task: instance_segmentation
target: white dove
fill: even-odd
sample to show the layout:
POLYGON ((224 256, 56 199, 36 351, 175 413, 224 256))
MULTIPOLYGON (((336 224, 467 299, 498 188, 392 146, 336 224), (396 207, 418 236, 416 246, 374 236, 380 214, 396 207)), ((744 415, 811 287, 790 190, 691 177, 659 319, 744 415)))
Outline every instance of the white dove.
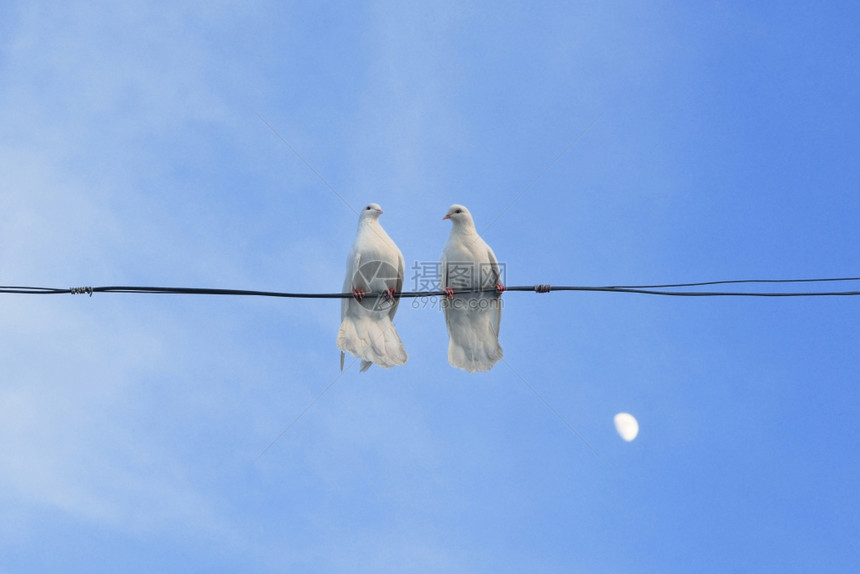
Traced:
POLYGON ((451 206, 443 219, 450 219, 453 225, 448 239, 442 251, 440 272, 442 285, 448 294, 443 306, 449 339, 448 360, 451 365, 472 372, 489 370, 504 356, 498 340, 501 312, 501 294, 504 290, 496 257, 493 251, 477 233, 471 214, 465 206, 455 204, 451 206), (477 288, 496 288, 495 292, 453 294, 453 290, 472 289, 477 288))
POLYGON ((359 215, 358 231, 347 260, 347 269, 343 292, 352 291, 354 298, 342 298, 341 315, 342 321, 337 338, 337 345, 341 351, 340 366, 343 371, 344 351, 362 359, 360 371, 366 371, 374 363, 386 368, 406 363, 407 355, 392 322, 398 307, 398 300, 393 296, 402 290, 404 271, 404 260, 401 252, 379 223, 379 217, 383 212, 379 204, 371 203, 364 208, 359 215))

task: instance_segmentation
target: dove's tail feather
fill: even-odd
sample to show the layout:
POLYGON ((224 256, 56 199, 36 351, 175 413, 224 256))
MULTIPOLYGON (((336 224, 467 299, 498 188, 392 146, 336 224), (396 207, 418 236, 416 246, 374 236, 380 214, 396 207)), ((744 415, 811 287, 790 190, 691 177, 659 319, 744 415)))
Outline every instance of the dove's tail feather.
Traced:
POLYGON ((453 366, 463 369, 469 372, 486 371, 491 369, 495 363, 502 359, 503 355, 503 351, 497 341, 483 342, 479 342, 476 344, 464 344, 451 338, 449 342, 448 355, 449 363, 453 366))
POLYGON ((446 308, 446 316, 449 334, 448 360, 451 365, 469 372, 486 371, 491 369, 503 356, 503 351, 498 341, 498 329, 500 314, 500 308, 493 304, 489 309, 473 310, 467 310, 452 308, 446 308))
POLYGON ((393 325, 388 317, 346 316, 342 322, 337 339, 337 344, 340 349, 362 359, 361 371, 365 371, 374 363, 385 368, 405 364, 408 358, 401 341, 393 325))

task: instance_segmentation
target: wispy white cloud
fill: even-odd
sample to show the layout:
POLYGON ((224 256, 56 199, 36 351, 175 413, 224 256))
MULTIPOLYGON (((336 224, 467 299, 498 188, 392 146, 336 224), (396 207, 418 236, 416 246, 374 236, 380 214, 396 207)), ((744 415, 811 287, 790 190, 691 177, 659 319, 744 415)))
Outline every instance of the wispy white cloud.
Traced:
MULTIPOLYGON (((233 114, 217 84, 221 64, 231 66, 229 56, 214 58, 206 39, 206 27, 227 26, 232 20, 231 9, 210 10, 207 4, 181 7, 71 3, 60 5, 29 3, 19 5, 15 25, 3 55, 0 100, 0 163, 5 178, 0 220, 0 282, 64 287, 145 277, 165 259, 174 268, 195 269, 198 276, 218 276, 218 270, 243 268, 235 250, 217 249, 218 235, 208 235, 205 246, 199 245, 199 225, 165 225, 170 219, 171 194, 183 194, 170 180, 180 162, 212 152, 198 131, 233 122, 233 114), (194 249, 216 255, 209 261, 187 261, 194 249), (163 154, 165 145, 177 154, 163 154)), ((5 297, 0 304, 7 339, 2 350, 3 382, 0 386, 0 442, 3 446, 0 477, 9 507, 26 504, 124 530, 172 530, 181 525, 205 532, 221 529, 217 506, 191 462, 182 456, 184 442, 158 429, 161 423, 181 430, 174 419, 158 421, 155 397, 190 407, 189 417, 206 416, 207 407, 190 399, 200 386, 165 396, 151 382, 171 375, 170 362, 188 358, 187 368, 208 358, 191 354, 194 329, 179 324, 187 315, 171 313, 179 306, 138 306, 129 299, 50 299, 5 297)), ((39 528, 24 521, 21 528, 39 528)))
POLYGON ((151 424, 140 418, 146 414, 135 401, 143 385, 142 375, 164 358, 164 340, 157 339, 150 324, 125 317, 119 320, 107 313, 97 313, 95 318, 69 306, 67 301, 4 301, 4 325, 15 337, 3 349, 4 383, 0 392, 0 438, 4 447, 0 476, 6 491, 32 504, 55 509, 86 519, 130 529, 162 527, 174 520, 204 523, 212 519, 206 504, 194 490, 168 444, 153 440, 151 424))

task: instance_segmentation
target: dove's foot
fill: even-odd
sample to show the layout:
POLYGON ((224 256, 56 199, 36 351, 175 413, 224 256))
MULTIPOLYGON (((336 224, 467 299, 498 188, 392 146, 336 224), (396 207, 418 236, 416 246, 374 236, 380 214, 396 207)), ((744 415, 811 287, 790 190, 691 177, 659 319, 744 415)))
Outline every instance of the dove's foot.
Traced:
POLYGON ((453 289, 449 287, 446 287, 445 290, 446 294, 449 299, 453 298, 454 294, 453 289))
POLYGON ((499 285, 496 285, 496 290, 498 294, 502 294, 505 290, 505 286, 501 284, 497 284, 499 285))
POLYGON ((384 292, 384 296, 386 300, 392 300, 394 297, 394 290, 393 288, 389 288, 384 292))
POLYGON ((362 289, 358 288, 354 288, 352 291, 353 295, 356 300, 360 302, 364 297, 365 293, 362 289))

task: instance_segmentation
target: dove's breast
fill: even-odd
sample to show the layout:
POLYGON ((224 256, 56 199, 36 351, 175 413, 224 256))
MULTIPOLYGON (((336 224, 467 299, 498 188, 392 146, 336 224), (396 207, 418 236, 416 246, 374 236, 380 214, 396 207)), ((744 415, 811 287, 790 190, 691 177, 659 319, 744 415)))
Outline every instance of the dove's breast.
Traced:
POLYGON ((480 237, 473 238, 457 238, 447 244, 443 251, 446 268, 441 270, 447 282, 446 286, 456 289, 466 289, 480 286, 482 276, 486 275, 490 263, 486 245, 480 237))

